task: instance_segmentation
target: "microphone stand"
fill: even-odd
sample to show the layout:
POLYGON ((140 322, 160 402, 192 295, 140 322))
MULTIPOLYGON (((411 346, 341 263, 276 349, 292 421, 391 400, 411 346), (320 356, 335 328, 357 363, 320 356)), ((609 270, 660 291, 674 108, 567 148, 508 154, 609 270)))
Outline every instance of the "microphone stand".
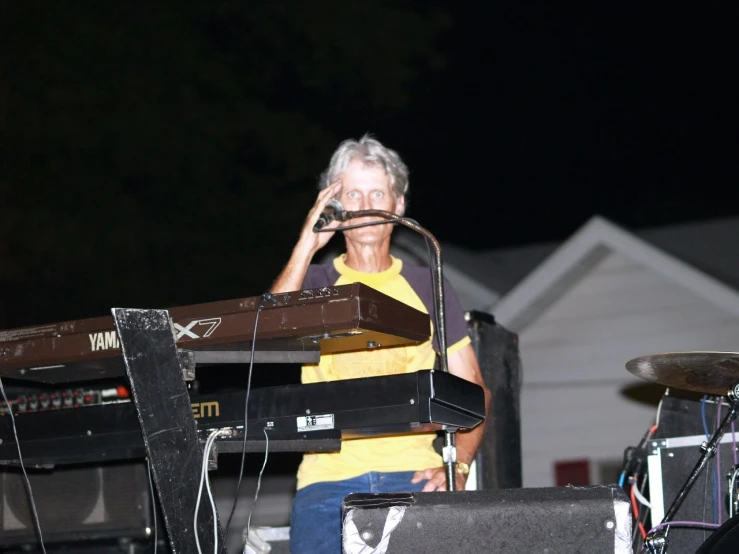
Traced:
MULTIPOLYGON (((436 319, 436 325, 440 351, 440 365, 442 371, 448 372, 447 340, 446 335, 444 295, 444 283, 441 250, 440 243, 430 232, 412 219, 401 217, 394 213, 382 210, 366 209, 367 210, 349 211, 344 213, 344 220, 362 217, 373 216, 381 217, 393 223, 397 223, 409 228, 425 237, 433 247, 433 273, 436 319)), ((457 463, 456 444, 456 431, 445 430, 444 437, 443 459, 445 463, 447 488, 450 492, 456 489, 455 472, 457 463)), ((378 222, 370 222, 366 225, 378 224, 378 222)), ((333 230, 342 230, 341 226, 333 230)), ((360 224, 355 227, 364 226, 360 224)))

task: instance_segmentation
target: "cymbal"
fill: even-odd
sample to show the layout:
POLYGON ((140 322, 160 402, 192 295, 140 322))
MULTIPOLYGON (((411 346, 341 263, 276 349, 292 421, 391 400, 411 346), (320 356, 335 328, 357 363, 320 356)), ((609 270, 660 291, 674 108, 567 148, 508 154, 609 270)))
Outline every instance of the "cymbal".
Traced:
POLYGON ((690 352, 680 352, 662 353, 634 358, 626 363, 626 367, 629 372, 646 380, 672 388, 682 389, 715 396, 724 396, 739 383, 739 353, 727 352, 692 351, 690 352))

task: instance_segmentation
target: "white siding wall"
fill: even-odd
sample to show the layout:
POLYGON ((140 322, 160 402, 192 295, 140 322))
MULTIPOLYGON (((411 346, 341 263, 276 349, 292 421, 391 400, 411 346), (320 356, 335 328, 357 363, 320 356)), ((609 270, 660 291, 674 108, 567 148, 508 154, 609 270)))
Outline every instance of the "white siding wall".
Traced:
POLYGON ((680 286, 633 262, 622 254, 613 252, 520 334, 520 348, 524 375, 521 396, 524 487, 552 486, 554 482, 553 461, 588 457, 593 461, 620 458, 625 447, 636 444, 654 420, 656 407, 639 403, 624 396, 623 389, 646 382, 631 375, 625 368, 625 362, 634 357, 663 351, 709 350, 735 351, 739 346, 739 320, 680 286))

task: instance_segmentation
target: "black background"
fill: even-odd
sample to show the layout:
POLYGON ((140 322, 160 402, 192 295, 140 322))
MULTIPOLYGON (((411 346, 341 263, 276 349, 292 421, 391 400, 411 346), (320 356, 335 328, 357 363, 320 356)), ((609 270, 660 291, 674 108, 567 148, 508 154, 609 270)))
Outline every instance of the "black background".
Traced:
POLYGON ((7 327, 108 314, 111 306, 162 307, 261 294, 284 264, 315 195, 315 182, 339 140, 369 132, 403 155, 411 170, 410 214, 444 241, 477 250, 566 238, 595 213, 631 228, 737 214, 736 9, 733 5, 612 4, 385 2, 202 2, 182 0, 155 4, 78 2, 71 5, 25 1, 6 7, 3 76, 3 170, 0 180, 0 326, 7 327))

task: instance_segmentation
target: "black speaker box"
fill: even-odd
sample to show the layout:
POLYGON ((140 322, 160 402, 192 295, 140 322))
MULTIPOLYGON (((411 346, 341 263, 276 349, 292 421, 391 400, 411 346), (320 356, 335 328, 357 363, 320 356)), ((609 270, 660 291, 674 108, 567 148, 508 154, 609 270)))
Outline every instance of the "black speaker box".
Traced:
POLYGON ((353 494, 346 497, 342 505, 342 538, 344 554, 356 554, 363 552, 404 553, 453 552, 458 554, 501 553, 584 554, 631 553, 632 514, 630 504, 622 489, 615 486, 512 489, 423 493, 353 494))
MULTIPOLYGON (((144 463, 140 461, 89 466, 71 466, 47 471, 27 469, 44 543, 76 542, 100 539, 125 538, 135 539, 146 538, 151 530, 151 496, 147 470, 144 463)), ((5 548, 23 545, 35 545, 37 540, 22 471, 15 468, 4 468, 0 473, 0 546, 5 548)))
MULTIPOLYGON (((727 483, 725 475, 733 466, 732 443, 721 443, 716 455, 711 458, 687 495, 674 517, 674 521, 714 522, 714 511, 718 508, 724 522, 729 518, 726 499, 727 483), (715 474, 715 461, 720 458, 722 470, 719 479, 715 474), (717 503, 714 489, 714 482, 721 487, 721 495, 717 503)), ((673 447, 662 447, 657 470, 661 475, 662 492, 661 496, 653 495, 652 502, 660 506, 662 515, 668 509, 679 492, 684 486, 702 453, 698 443, 691 446, 673 447)), ((669 532, 669 554, 694 554, 698 548, 714 532, 709 529, 674 527, 669 532)), ((655 466, 651 466, 650 471, 650 480, 658 477, 651 472, 655 470, 655 466)), ((651 526, 657 525, 658 521, 652 521, 651 526)), ((679 437, 667 440, 673 440, 683 438, 679 437)))
POLYGON ((496 323, 490 314, 474 311, 466 313, 469 335, 479 363, 483 379, 491 394, 492 399, 484 436, 475 459, 477 466, 477 489, 521 488, 522 484, 521 437, 520 408, 520 391, 522 374, 519 351, 518 336, 496 323))
MULTIPOLYGON (((656 514, 663 514, 667 511, 687 480, 703 453, 700 445, 706 438, 703 423, 703 410, 705 410, 706 425, 711 432, 716 427, 717 405, 712 397, 703 406, 699 395, 681 391, 668 391, 663 398, 660 412, 659 429, 648 445, 650 458, 649 472, 651 501, 656 514)), ((715 522, 720 513, 722 523, 729 518, 727 496, 728 483, 725 475, 734 467, 734 447, 729 430, 695 482, 674 517, 674 521, 715 522), (716 462, 720 463, 720 475, 716 475, 716 462), (717 501, 716 494, 717 490, 721 493, 717 501)), ((695 554, 700 546, 707 543, 714 532, 710 529, 682 527, 672 527, 669 533, 669 554, 695 554)), ((720 414, 727 414, 729 407, 724 400, 720 414)), ((660 522, 653 519, 650 523, 652 527, 660 522)), ((726 544, 728 539, 724 539, 721 544, 726 544)))

